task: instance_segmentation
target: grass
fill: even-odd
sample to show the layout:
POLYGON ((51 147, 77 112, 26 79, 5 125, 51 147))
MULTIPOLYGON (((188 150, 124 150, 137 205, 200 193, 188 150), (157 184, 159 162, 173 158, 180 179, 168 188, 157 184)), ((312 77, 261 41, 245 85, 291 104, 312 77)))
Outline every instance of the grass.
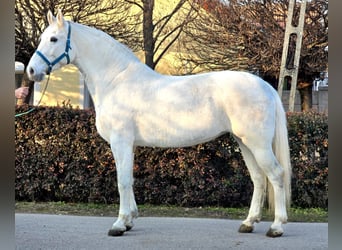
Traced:
MULTIPOLYGON (((178 217, 201 218, 218 218, 242 220, 248 215, 248 208, 234 208, 212 207, 195 207, 189 208, 185 207, 161 205, 157 206, 153 205, 139 205, 138 208, 140 217, 178 217)), ((54 202, 15 202, 15 213, 42 213, 53 214, 76 215, 99 216, 109 216, 116 217, 119 209, 118 205, 114 205, 87 203, 76 203, 54 202)), ((328 211, 321 208, 291 208, 288 212, 289 222, 328 222, 328 211)), ((263 212, 263 221, 273 221, 273 216, 266 208, 263 212)))

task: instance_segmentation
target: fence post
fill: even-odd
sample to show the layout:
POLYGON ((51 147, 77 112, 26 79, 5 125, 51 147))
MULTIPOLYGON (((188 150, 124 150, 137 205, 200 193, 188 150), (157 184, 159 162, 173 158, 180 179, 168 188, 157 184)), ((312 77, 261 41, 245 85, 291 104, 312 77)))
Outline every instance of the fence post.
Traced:
MULTIPOLYGON (((24 65, 22 62, 15 61, 15 89, 21 87, 24 73, 25 66, 24 65)), ((15 102, 15 104, 22 105, 22 100, 18 99, 16 99, 15 102)))
POLYGON ((83 109, 94 108, 94 104, 90 94, 83 75, 80 72, 80 81, 81 89, 83 89, 83 93, 81 93, 83 96, 83 109))

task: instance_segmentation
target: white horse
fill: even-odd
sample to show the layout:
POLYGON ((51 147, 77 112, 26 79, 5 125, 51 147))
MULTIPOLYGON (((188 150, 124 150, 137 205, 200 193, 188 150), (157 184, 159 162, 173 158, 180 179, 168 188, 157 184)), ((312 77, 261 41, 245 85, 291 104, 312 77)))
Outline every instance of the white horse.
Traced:
POLYGON ((140 62, 136 56, 125 46, 103 32, 90 27, 65 20, 60 10, 55 18, 49 10, 47 16, 49 25, 43 33, 37 51, 32 57, 27 67, 27 74, 31 80, 40 81, 51 71, 69 63, 76 65, 85 77, 88 88, 93 99, 96 113, 96 126, 99 133, 110 145, 115 159, 120 200, 119 216, 107 234, 115 237, 133 228, 133 219, 137 217, 138 213, 133 191, 133 170, 134 150, 136 146, 177 147, 189 146, 206 142, 228 132, 233 134, 239 145, 254 185, 254 190, 248 216, 241 224, 238 232, 253 232, 254 222, 260 222, 263 202, 267 187, 271 187, 269 203, 274 205, 275 219, 266 235, 272 237, 277 237, 283 234, 282 224, 287 222, 287 207, 290 201, 290 186, 291 170, 285 112, 277 92, 267 83, 257 76, 245 72, 225 71, 186 76, 168 76, 159 74, 140 62))

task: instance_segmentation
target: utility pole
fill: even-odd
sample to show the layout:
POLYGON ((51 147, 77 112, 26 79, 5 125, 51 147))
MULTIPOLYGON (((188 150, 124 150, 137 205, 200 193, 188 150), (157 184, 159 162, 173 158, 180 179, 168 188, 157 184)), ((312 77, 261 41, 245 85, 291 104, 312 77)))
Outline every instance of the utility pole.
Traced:
POLYGON ((294 8, 296 0, 290 0, 289 4, 288 13, 286 24, 284 43, 283 47, 281 63, 280 73, 278 85, 278 93, 281 98, 284 84, 285 77, 291 77, 291 85, 289 103, 289 111, 293 113, 294 109, 295 95, 297 87, 297 80, 299 64, 300 54, 302 42, 304 22, 305 16, 306 4, 306 0, 301 0, 301 5, 298 24, 297 26, 292 26, 293 14, 294 8), (289 68, 287 64, 288 58, 288 51, 290 39, 290 35, 296 35, 296 44, 294 58, 293 67, 289 68))

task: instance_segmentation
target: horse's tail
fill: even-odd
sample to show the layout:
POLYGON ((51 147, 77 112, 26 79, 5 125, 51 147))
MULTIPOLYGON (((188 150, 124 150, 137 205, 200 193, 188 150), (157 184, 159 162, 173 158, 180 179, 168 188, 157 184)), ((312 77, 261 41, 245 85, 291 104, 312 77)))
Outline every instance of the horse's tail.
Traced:
MULTIPOLYGON (((283 168, 284 171, 283 182, 285 190, 285 194, 286 204, 289 208, 291 201, 291 176, 292 172, 291 167, 289 147, 288 134, 286 116, 282 103, 277 93, 275 93, 276 105, 276 111, 275 132, 273 142, 273 150, 276 157, 278 161, 283 168)), ((274 209, 274 195, 272 186, 268 183, 268 203, 270 209, 274 209)))

